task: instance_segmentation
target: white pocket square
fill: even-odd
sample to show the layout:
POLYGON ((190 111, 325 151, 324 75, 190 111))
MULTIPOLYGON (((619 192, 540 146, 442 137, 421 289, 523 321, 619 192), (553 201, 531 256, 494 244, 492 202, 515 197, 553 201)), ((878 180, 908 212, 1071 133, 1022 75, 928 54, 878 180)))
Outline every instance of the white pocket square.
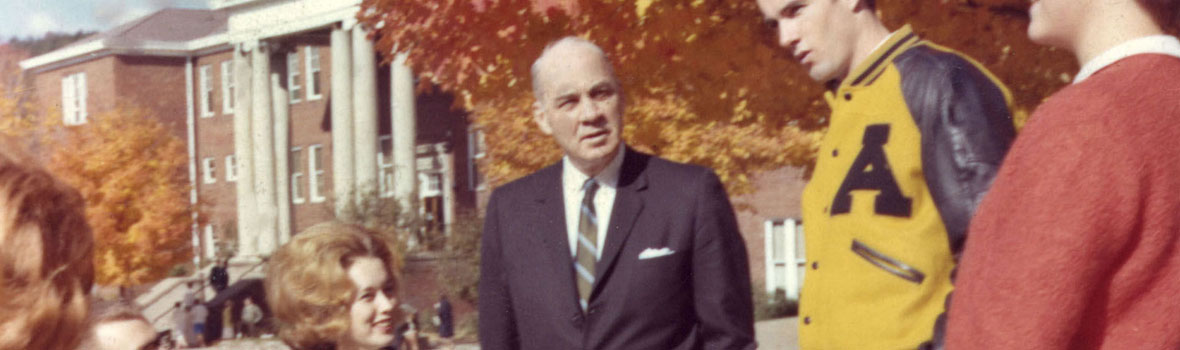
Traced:
POLYGON ((666 247, 657 249, 655 248, 648 248, 639 254, 638 259, 641 260, 656 258, 666 256, 676 252, 666 247))

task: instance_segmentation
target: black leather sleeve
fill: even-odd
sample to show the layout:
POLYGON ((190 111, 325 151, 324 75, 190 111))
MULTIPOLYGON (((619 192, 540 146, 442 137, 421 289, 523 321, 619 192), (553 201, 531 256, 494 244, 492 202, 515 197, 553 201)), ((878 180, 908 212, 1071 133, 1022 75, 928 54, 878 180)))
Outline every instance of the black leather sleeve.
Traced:
POLYGON ((957 258, 965 241, 970 220, 987 190, 990 186, 1015 135, 1009 107, 1001 89, 996 82, 970 62, 955 54, 920 45, 896 57, 895 62, 900 72, 902 89, 906 103, 921 133, 921 150, 923 170, 929 190, 946 226, 951 250, 957 258))
MULTIPOLYGON (((931 194, 946 227, 951 252, 957 262, 966 238, 970 221, 992 182, 1015 135, 1010 109, 999 84, 967 60, 955 54, 921 46, 907 51, 896 58, 895 63, 900 73, 903 96, 921 134, 921 149, 923 172, 931 194)), ((921 345, 920 349, 944 349, 945 331, 952 294, 945 297, 945 311, 939 315, 933 327, 932 339, 921 345)))

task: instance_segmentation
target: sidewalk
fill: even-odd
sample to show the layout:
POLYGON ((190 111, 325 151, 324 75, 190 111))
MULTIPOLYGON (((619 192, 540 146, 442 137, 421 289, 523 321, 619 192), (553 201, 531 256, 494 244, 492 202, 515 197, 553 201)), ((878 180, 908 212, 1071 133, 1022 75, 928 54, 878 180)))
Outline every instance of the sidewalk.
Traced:
POLYGON ((755 325, 755 336, 759 345, 758 349, 773 350, 798 350, 797 317, 790 317, 784 318, 757 322, 755 325))

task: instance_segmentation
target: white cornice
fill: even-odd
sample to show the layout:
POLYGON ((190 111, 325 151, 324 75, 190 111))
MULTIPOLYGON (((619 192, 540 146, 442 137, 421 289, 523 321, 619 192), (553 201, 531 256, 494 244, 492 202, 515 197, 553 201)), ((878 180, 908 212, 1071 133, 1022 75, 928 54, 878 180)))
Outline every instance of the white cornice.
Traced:
POLYGON ((43 71, 74 64, 110 55, 143 55, 175 57, 197 56, 230 49, 225 32, 193 40, 182 42, 156 41, 141 41, 131 45, 119 45, 111 42, 118 40, 104 39, 65 48, 21 61, 20 65, 23 70, 43 71))

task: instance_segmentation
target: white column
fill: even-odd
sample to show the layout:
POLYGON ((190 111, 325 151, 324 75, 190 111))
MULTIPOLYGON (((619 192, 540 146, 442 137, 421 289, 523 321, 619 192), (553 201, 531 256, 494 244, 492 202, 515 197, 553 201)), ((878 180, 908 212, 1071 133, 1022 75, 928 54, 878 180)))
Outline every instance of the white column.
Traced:
POLYGON ((277 211, 275 189, 275 158, 274 154, 275 136, 270 87, 270 48, 264 43, 260 43, 252 53, 253 70, 252 75, 252 129, 254 137, 254 167, 255 171, 254 182, 257 208, 256 219, 259 225, 256 230, 259 254, 269 254, 277 248, 277 211))
POLYGON ((449 143, 441 143, 437 145, 437 152, 441 157, 442 165, 441 176, 443 215, 443 232, 445 236, 449 237, 452 231, 452 227, 455 220, 455 193, 454 189, 455 185, 454 157, 454 153, 451 149, 449 143))
POLYGON ((255 209, 256 202, 254 197, 253 142, 252 122, 250 110, 251 92, 251 66, 247 58, 244 44, 240 44, 234 55, 234 81, 235 85, 234 108, 234 143, 237 172, 236 188, 237 196, 237 223, 238 257, 248 257, 257 255, 255 209))
POLYGON ((361 25, 355 25, 352 30, 353 66, 352 76, 353 80, 354 114, 354 157, 357 194, 376 197, 378 174, 377 158, 378 154, 377 78, 376 57, 372 42, 366 38, 366 32, 361 25))
MULTIPOLYGON (((290 240, 292 227, 290 192, 291 188, 289 178, 290 142, 289 92, 283 83, 283 75, 278 72, 273 72, 270 77, 274 116, 274 131, 275 183, 277 206, 277 220, 278 246, 290 240)), ((285 56, 279 56, 285 60, 285 56)), ((286 65, 277 65, 281 67, 286 65)))
POLYGON ((353 159, 355 153, 353 147, 352 84, 351 80, 352 64, 350 39, 347 30, 338 28, 332 30, 330 42, 331 50, 331 92, 330 96, 331 110, 332 162, 333 193, 335 204, 335 211, 338 216, 350 201, 351 195, 356 188, 355 183, 353 159))
MULTIPOLYGON (((195 116, 193 66, 193 56, 186 57, 185 74, 186 114, 187 148, 189 164, 190 195, 191 215, 191 234, 195 241, 199 235, 199 229, 198 224, 199 218, 197 208, 198 201, 197 166, 195 127, 195 116)), ((193 262, 194 266, 200 266, 200 259, 199 244, 193 244, 193 262)))
POLYGON ((414 195, 417 185, 415 157, 416 133, 416 123, 415 100, 413 73, 406 64, 406 53, 397 53, 391 65, 391 131, 393 147, 394 194, 401 204, 404 211, 412 210, 412 204, 416 202, 414 195))

